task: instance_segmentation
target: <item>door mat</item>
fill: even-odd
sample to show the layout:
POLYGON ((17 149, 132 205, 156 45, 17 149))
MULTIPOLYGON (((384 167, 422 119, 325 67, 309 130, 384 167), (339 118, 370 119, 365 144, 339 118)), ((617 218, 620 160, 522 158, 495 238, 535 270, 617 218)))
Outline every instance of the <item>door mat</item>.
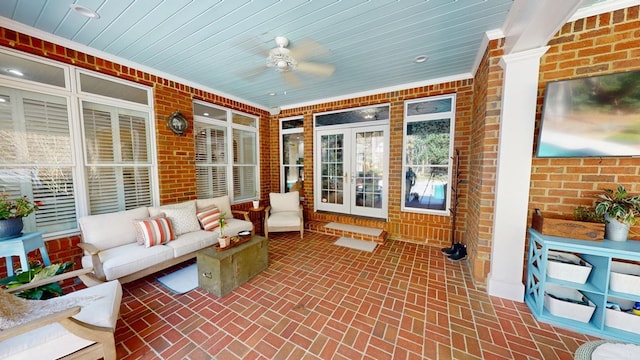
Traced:
POLYGON ((377 244, 373 242, 344 237, 340 237, 334 244, 340 246, 363 251, 372 252, 374 251, 377 244))
POLYGON ((174 293, 181 294, 188 292, 196 288, 198 285, 197 262, 193 264, 158 278, 157 279, 159 283, 174 293))

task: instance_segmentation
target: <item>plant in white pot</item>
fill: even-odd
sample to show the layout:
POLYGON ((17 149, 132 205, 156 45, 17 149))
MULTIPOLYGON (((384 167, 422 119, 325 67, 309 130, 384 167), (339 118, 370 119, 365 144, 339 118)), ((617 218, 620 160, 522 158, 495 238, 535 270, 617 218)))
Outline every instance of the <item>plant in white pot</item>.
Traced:
POLYGON ((226 225, 226 213, 222 213, 219 218, 219 224, 220 234, 218 238, 220 248, 224 248, 230 245, 230 236, 226 235, 224 235, 224 228, 226 225))
POLYGON ((618 185, 616 190, 608 189, 604 189, 604 193, 598 195, 598 199, 596 200, 595 211, 598 216, 604 216, 605 222, 605 238, 610 240, 619 241, 626 241, 628 238, 629 229, 631 225, 635 224, 636 220, 636 216, 640 215, 640 195, 631 196, 622 185, 618 185))

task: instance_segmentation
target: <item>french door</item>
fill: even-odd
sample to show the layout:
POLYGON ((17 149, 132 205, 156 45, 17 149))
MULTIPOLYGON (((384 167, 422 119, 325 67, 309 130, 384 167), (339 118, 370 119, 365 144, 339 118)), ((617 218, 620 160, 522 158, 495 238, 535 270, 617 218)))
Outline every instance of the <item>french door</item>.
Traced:
POLYGON ((316 135, 317 149, 314 162, 316 166, 315 172, 316 210, 334 212, 380 218, 387 218, 388 190, 387 186, 388 162, 388 125, 376 125, 374 126, 345 127, 317 130, 316 135))

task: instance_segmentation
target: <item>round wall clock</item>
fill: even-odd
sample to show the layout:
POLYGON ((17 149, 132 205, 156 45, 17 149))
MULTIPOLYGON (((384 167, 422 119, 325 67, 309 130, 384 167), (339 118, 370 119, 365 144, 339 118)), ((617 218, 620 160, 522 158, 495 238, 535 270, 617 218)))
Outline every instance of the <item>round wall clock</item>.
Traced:
POLYGON ((188 121, 180 112, 176 111, 170 115, 167 121, 167 126, 176 134, 181 135, 185 133, 188 128, 188 121))

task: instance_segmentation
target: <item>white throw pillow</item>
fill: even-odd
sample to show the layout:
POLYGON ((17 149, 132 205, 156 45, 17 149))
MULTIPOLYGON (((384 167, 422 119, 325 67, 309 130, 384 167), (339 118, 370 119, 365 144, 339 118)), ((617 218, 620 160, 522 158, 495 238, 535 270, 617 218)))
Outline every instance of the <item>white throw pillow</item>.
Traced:
POLYGON ((180 207, 163 207, 162 211, 165 213, 166 217, 170 219, 175 235, 178 236, 185 233, 192 232, 200 230, 200 224, 196 215, 196 209, 195 202, 189 202, 186 206, 180 207))

